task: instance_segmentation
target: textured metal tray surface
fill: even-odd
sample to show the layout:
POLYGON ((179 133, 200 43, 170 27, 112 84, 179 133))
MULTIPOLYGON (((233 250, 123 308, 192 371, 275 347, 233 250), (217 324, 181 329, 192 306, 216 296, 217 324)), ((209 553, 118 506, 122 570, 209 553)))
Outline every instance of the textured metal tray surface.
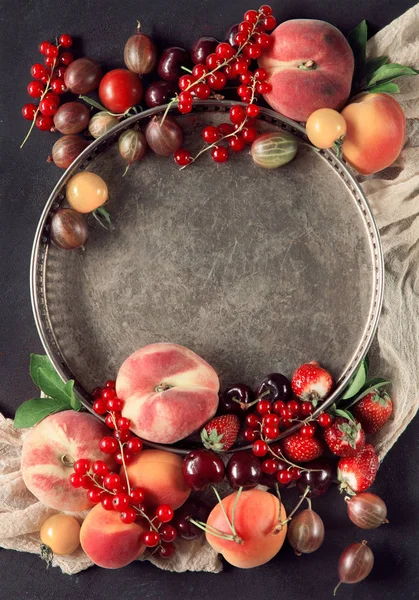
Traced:
MULTIPOLYGON (((345 166, 330 151, 317 152, 304 143, 292 163, 271 172, 256 167, 246 152, 232 157, 226 165, 215 166, 208 155, 181 172, 172 160, 149 153, 141 163, 132 166, 123 179, 124 163, 119 155, 116 142, 121 131, 159 111, 153 110, 124 121, 113 131, 90 146, 67 171, 54 190, 41 217, 34 244, 31 269, 31 290, 35 318, 44 347, 63 378, 75 378, 76 388, 86 402, 91 388, 116 375, 119 366, 129 354, 149 342, 172 341, 189 347, 209 361, 219 373, 222 385, 242 380, 254 386, 267 372, 279 371, 290 376, 297 364, 314 359, 329 367, 339 385, 330 403, 346 385, 371 343, 381 307, 383 279, 382 255, 377 229, 363 194, 345 166), (91 170, 105 178, 110 192, 109 208, 115 229, 107 232, 92 220, 85 251, 66 252, 49 243, 48 226, 52 213, 65 202, 65 184, 77 170, 91 170)), ((200 130, 204 124, 224 122, 231 102, 200 103, 191 115, 176 117, 185 130, 187 147, 200 148, 200 130)), ((282 127, 304 137, 304 129, 268 110, 262 110, 261 130, 273 130, 282 127)))

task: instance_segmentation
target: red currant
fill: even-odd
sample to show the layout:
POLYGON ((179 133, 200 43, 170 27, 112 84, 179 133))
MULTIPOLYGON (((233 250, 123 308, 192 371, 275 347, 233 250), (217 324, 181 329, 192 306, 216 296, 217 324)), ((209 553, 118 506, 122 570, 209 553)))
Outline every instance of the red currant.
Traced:
POLYGON ((271 15, 272 14, 272 10, 271 6, 267 5, 262 5, 259 9, 259 13, 265 16, 271 15))
POLYGON ((211 88, 218 91, 224 88, 226 84, 227 80, 227 78, 225 74, 221 71, 216 71, 216 72, 208 76, 207 81, 210 87, 211 88))
POLYGON ((263 461, 261 467, 262 471, 270 476, 278 471, 278 462, 276 459, 272 458, 268 458, 263 461))
POLYGON ((87 497, 92 503, 97 504, 101 502, 103 491, 96 487, 95 488, 89 489, 87 493, 87 497))
POLYGON ((262 27, 265 31, 269 31, 273 30, 276 26, 276 18, 271 15, 267 15, 262 21, 262 27))
POLYGON ((235 73, 234 75, 233 69, 231 64, 227 64, 224 68, 223 71, 227 78, 227 80, 232 80, 236 78, 235 73))
POLYGON ((265 417, 264 416, 263 425, 266 426, 276 426, 278 425, 280 420, 277 414, 270 414, 265 417))
POLYGON ((174 554, 176 549, 174 545, 169 543, 164 543, 160 545, 159 551, 159 555, 163 558, 169 558, 174 554))
POLYGON ((248 117, 255 118, 259 115, 260 111, 260 107, 258 105, 254 104, 249 104, 246 108, 246 114, 248 117))
POLYGON ((113 437, 118 440, 122 443, 126 442, 130 437, 130 431, 128 430, 115 430, 113 434, 113 437))
POLYGON ((211 125, 204 128, 201 135, 202 135, 203 140, 208 143, 211 144, 215 142, 219 139, 220 139, 220 133, 218 128, 214 126, 211 125))
POLYGON ((130 501, 130 497, 126 493, 122 492, 119 492, 113 497, 112 502, 114 510, 119 511, 125 511, 129 506, 130 501))
POLYGON ((179 112, 182 114, 187 114, 191 112, 192 110, 192 103, 184 103, 178 102, 178 103, 177 107, 179 112))
POLYGON ((60 66, 54 70, 54 75, 59 79, 63 79, 65 74, 66 68, 65 66, 60 66))
POLYGON ((244 54, 248 57, 252 59, 256 59, 260 57, 262 50, 260 46, 256 44, 250 43, 244 47, 244 54))
POLYGON ((243 438, 248 442, 254 442, 257 438, 258 432, 253 428, 249 428, 249 427, 245 429, 243 433, 243 438))
POLYGON ((241 135, 235 135, 229 139, 229 146, 233 152, 240 152, 244 149, 245 145, 245 141, 241 135))
POLYGON ((142 537, 143 544, 147 547, 153 547, 157 546, 160 542, 160 534, 156 532, 151 530, 146 532, 145 532, 142 537))
POLYGON ((192 75, 198 79, 202 77, 208 73, 208 69, 206 65, 202 64, 198 64, 193 67, 192 71, 192 75))
POLYGON ((119 417, 116 422, 117 422, 117 426, 119 430, 129 430, 131 425, 131 421, 128 418, 124 417, 119 417))
POLYGON ((183 91, 179 94, 178 99, 179 103, 186 104, 192 104, 193 100, 193 97, 190 91, 183 91))
POLYGON ((117 440, 114 438, 109 436, 105 436, 100 440, 99 447, 101 451, 108 454, 112 454, 116 452, 119 446, 117 440))
POLYGON ((124 461, 126 465, 133 461, 134 456, 132 453, 125 449, 123 451, 123 458, 121 452, 117 453, 115 456, 115 460, 118 464, 122 465, 124 461))
POLYGON ((292 419, 292 413, 286 405, 285 408, 281 409, 280 414, 283 420, 288 420, 292 419))
POLYGON ((185 74, 180 77, 178 81, 178 87, 179 87, 181 91, 183 91, 190 87, 194 82, 195 80, 193 76, 189 74, 185 74))
POLYGON ((53 127, 53 120, 51 116, 39 115, 38 115, 36 119, 36 120, 35 124, 38 129, 42 131, 50 131, 53 127))
POLYGON ((101 504, 104 509, 109 511, 113 510, 113 497, 111 494, 103 493, 101 499, 101 504))
POLYGON ((107 409, 107 405, 106 401, 101 398, 98 398, 93 404, 93 409, 96 414, 102 415, 106 413, 107 409))
POLYGON ((295 417, 299 415, 300 407, 300 403, 294 400, 290 400, 286 405, 286 407, 291 414, 292 417, 295 417))
MULTIPOLYGON (((116 397, 109 399, 107 402, 107 407, 109 411, 115 412, 119 412, 122 410, 124 403, 121 399, 120 399, 116 397)), ((105 390, 108 391, 110 390, 105 390)))
POLYGON ((234 132, 234 126, 229 123, 220 123, 222 124, 218 125, 218 130, 222 137, 229 135, 234 132))
POLYGON ((49 45, 46 49, 45 55, 48 57, 56 58, 58 56, 59 52, 58 47, 54 45, 50 44, 49 45))
MULTIPOLYGON (((115 429, 114 415, 112 414, 107 414, 107 415, 105 418, 105 423, 109 429, 115 429)), ((115 416, 115 420, 117 418, 116 414, 115 416)))
POLYGON ((212 53, 207 56, 205 63, 206 61, 206 66, 211 70, 215 69, 218 66, 223 62, 223 58, 222 60, 221 57, 214 53, 212 53))
POLYGON ((47 67, 51 67, 54 65, 55 65, 57 59, 55 58, 57 57, 49 56, 45 56, 44 61, 44 62, 47 67))
POLYGON ((256 428, 258 425, 259 421, 258 420, 258 416, 254 413, 252 413, 247 415, 245 420, 247 425, 252 428, 256 428))
POLYGON ((27 103, 29 104, 25 104, 22 108, 22 116, 27 120, 33 120, 35 114, 37 109, 36 105, 32 103, 27 103))
POLYGON ((234 124, 240 124, 245 120, 246 116, 245 110, 241 106, 235 105, 230 108, 229 117, 230 115, 230 121, 234 124))
POLYGON ((211 90, 209 86, 205 83, 198 83, 194 88, 194 92, 197 98, 203 100, 207 99, 210 95, 211 94, 211 90))
POLYGON ((126 446, 127 450, 128 450, 133 454, 135 454, 140 453, 143 447, 143 443, 139 438, 135 437, 130 437, 127 441, 126 446))
POLYGON ((93 463, 92 467, 93 473, 99 476, 103 476, 107 475, 109 471, 108 467, 105 462, 101 460, 98 460, 93 463))
POLYGON ((229 59, 233 56, 234 52, 234 51, 233 47, 228 43, 224 42, 217 45, 216 50, 216 54, 221 58, 224 60, 228 60, 229 59))
MULTIPOLYGON (((248 66, 247 61, 243 58, 239 58, 234 64, 232 68, 232 72, 237 76, 239 75, 243 75, 248 72, 248 66)), ((245 83, 247 82, 242 82, 245 83)))
POLYGON ((269 34, 262 32, 257 34, 256 33, 255 40, 256 44, 260 51, 261 53, 262 49, 264 49, 268 48, 271 44, 272 43, 272 39, 269 34))
POLYGON ((67 66, 71 64, 74 60, 74 57, 72 53, 70 52, 64 52, 60 55, 59 59, 60 63, 65 66, 67 66))
POLYGON ((38 80, 33 80, 35 81, 30 82, 27 87, 27 91, 29 95, 30 96, 34 98, 40 98, 42 95, 45 89, 45 87, 42 82, 38 80))
POLYGON ((104 477, 103 482, 103 486, 107 489, 111 491, 115 490, 119 490, 121 486, 121 480, 120 476, 116 473, 107 473, 104 477))
POLYGON ((62 34, 59 38, 59 42, 60 46, 65 47, 63 48, 68 48, 72 46, 73 41, 70 35, 66 34, 62 34))
POLYGON ((175 152, 173 156, 174 158, 175 163, 180 166, 184 166, 192 162, 192 158, 191 153, 187 150, 183 148, 181 148, 175 152))
POLYGON ((244 21, 246 21, 252 24, 256 24, 258 22, 259 16, 257 11, 255 10, 249 10, 245 12, 244 17, 244 21))
POLYGON ((112 399, 116 397, 116 392, 114 388, 109 388, 105 387, 105 388, 102 392, 102 398, 106 400, 108 400, 112 399))
POLYGON ((325 428, 330 426, 333 421, 333 420, 332 416, 326 413, 321 413, 318 418, 317 421, 322 428, 325 428))
POLYGON ((91 489, 95 487, 95 483, 92 479, 92 478, 87 475, 81 475, 82 481, 80 486, 87 490, 91 489))
POLYGON ((47 41, 43 41, 39 44, 38 49, 39 47, 39 51, 42 55, 46 55, 48 47, 51 46, 51 43, 47 41))
POLYGON ((247 127, 243 128, 242 133, 243 138, 247 144, 251 144, 256 138, 257 136, 257 132, 255 128, 253 127, 247 127))
POLYGON ((157 519, 162 523, 167 523, 172 520, 173 516, 174 516, 174 512, 171 506, 167 504, 164 504, 157 507, 156 512, 157 519))
POLYGON ((223 163, 228 161, 229 154, 228 153, 228 149, 223 146, 216 146, 211 150, 211 155, 214 161, 218 163, 223 163))
POLYGON ((74 472, 79 474, 82 475, 86 474, 89 471, 90 467, 90 461, 86 459, 81 458, 76 461, 75 462, 73 466, 74 472))
POLYGON ((261 400, 257 403, 256 408, 257 412, 262 415, 266 415, 270 413, 271 411, 271 403, 267 400, 261 400))
POLYGON ((66 87, 63 80, 61 79, 52 79, 50 83, 51 89, 53 92, 59 95, 65 93, 66 89, 66 87))
POLYGON ((301 415, 305 416, 309 416, 314 412, 314 408, 312 404, 309 402, 302 402, 300 407, 301 415))
POLYGON ((284 402, 280 400, 273 403, 273 410, 275 413, 280 415, 282 410, 286 408, 285 402, 284 402))
POLYGON ((126 524, 130 524, 134 522, 135 521, 137 517, 137 513, 133 508, 128 506, 128 507, 121 512, 120 517, 121 521, 126 524))
POLYGON ((267 426, 265 427, 264 427, 263 431, 265 435, 268 439, 276 439, 279 435, 279 427, 275 426, 267 426))
POLYGON ((314 437, 316 431, 316 427, 312 425, 304 425, 300 428, 299 433, 301 436, 306 438, 310 438, 314 437))
POLYGON ((282 470, 277 473, 277 478, 278 482, 284 485, 288 485, 292 480, 292 476, 289 470, 282 470))
POLYGON ((242 83, 246 85, 250 85, 252 82, 253 78, 251 73, 249 72, 245 72, 240 75, 239 78, 242 83))
POLYGON ((255 70, 254 75, 255 79, 259 82, 261 82, 265 81, 268 77, 268 72, 264 69, 260 67, 255 70))
POLYGON ((258 440, 253 443, 252 450, 253 454, 258 457, 262 457, 266 456, 267 453, 269 448, 268 444, 264 441, 262 440, 258 440))
POLYGON ((58 102, 53 98, 45 96, 41 101, 39 105, 39 109, 41 113, 45 116, 50 116, 54 115, 57 111, 60 103, 58 96, 57 95, 58 101, 58 102))
POLYGON ((82 482, 83 476, 76 473, 72 473, 69 478, 70 484, 75 488, 79 488, 82 486, 82 482))
POLYGON ((293 468, 289 469, 290 475, 291 473, 292 480, 297 480, 301 478, 302 472, 298 467, 291 467, 293 468))
POLYGON ((41 63, 37 63, 31 66, 31 74, 34 79, 38 79, 39 81, 42 77, 46 76, 47 72, 44 66, 45 65, 39 64, 41 63))
POLYGON ((102 390, 103 389, 99 387, 95 387, 91 392, 91 394, 92 398, 96 400, 97 399, 101 396, 102 390))
POLYGON ((252 24, 247 21, 242 21, 238 26, 238 31, 241 32, 248 34, 252 31, 252 24))
POLYGON ((246 42, 248 38, 248 34, 243 31, 241 31, 236 34, 236 36, 235 34, 234 41, 236 45, 241 46, 246 43, 246 42))
POLYGON ((161 536, 162 541, 168 543, 172 542, 176 539, 177 535, 177 530, 172 525, 168 524, 165 525, 159 529, 159 532, 161 536))
POLYGON ((139 488, 132 488, 129 495, 131 503, 136 504, 134 505, 139 505, 143 503, 145 499, 145 493, 143 489, 139 488))
POLYGON ((105 383, 104 387, 106 388, 115 389, 116 385, 116 381, 114 380, 107 380, 105 383))

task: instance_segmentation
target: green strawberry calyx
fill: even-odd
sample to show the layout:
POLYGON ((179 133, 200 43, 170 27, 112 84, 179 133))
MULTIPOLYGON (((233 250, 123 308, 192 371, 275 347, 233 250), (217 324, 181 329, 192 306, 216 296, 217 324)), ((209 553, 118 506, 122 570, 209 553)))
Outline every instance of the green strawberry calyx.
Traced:
POLYGON ((206 449, 216 451, 214 452, 219 452, 223 450, 224 446, 223 437, 224 439, 224 433, 218 433, 216 428, 211 429, 209 433, 205 428, 201 432, 201 440, 203 444, 206 449))

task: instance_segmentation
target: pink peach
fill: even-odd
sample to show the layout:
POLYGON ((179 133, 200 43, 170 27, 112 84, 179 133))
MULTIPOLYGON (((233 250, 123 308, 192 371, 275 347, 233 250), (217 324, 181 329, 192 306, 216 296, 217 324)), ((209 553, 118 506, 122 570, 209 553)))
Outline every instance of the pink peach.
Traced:
POLYGON ((85 489, 74 489, 69 482, 69 477, 73 471, 72 465, 78 458, 86 458, 92 461, 99 459, 105 461, 108 466, 113 469, 116 464, 111 456, 103 454, 99 448, 100 439, 104 436, 109 435, 109 430, 95 416, 85 413, 69 410, 50 415, 37 424, 26 436, 23 443, 21 461, 22 476, 26 486, 36 498, 46 505, 57 510, 76 511, 83 510, 92 506, 87 498, 85 489))
POLYGON ((104 568, 113 569, 120 568, 130 563, 141 555, 145 549, 142 539, 142 534, 149 529, 142 521, 129 524, 122 523, 118 512, 106 510, 98 503, 88 514, 82 525, 80 533, 80 540, 83 550, 92 561, 97 565, 104 568))
POLYGON ((218 404, 219 379, 213 368, 194 352, 180 345, 165 343, 157 343, 143 347, 125 360, 119 371, 116 382, 116 390, 119 398, 125 400, 122 415, 130 419, 132 424, 132 430, 140 437, 152 442, 170 444, 177 442, 199 429, 215 414, 218 404))

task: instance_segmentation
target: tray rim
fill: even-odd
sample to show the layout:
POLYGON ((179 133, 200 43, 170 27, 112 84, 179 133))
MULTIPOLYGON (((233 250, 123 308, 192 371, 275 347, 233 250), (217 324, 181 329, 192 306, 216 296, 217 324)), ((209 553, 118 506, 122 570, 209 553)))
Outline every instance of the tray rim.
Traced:
MULTIPOLYGON (((103 136, 93 141, 73 162, 65 171, 51 192, 42 212, 35 232, 30 261, 30 293, 32 309, 37 330, 45 351, 64 383, 71 378, 75 379, 74 391, 78 399, 87 410, 103 421, 105 419, 93 412, 89 394, 82 387, 66 365, 65 358, 61 353, 49 316, 48 306, 46 300, 46 267, 48 255, 49 239, 44 230, 52 209, 59 207, 64 198, 62 191, 69 178, 79 170, 83 170, 93 159, 115 141, 120 132, 128 128, 136 122, 164 112, 168 108, 167 103, 139 113, 122 121, 103 136)), ((345 185, 363 214, 362 218, 369 231, 369 243, 375 269, 375 287, 372 302, 369 311, 369 318, 357 348, 353 355, 352 359, 343 372, 334 391, 313 413, 312 419, 332 405, 343 393, 348 386, 354 374, 369 350, 376 332, 383 303, 384 281, 384 259, 379 231, 369 204, 361 187, 343 160, 339 159, 331 150, 318 150, 319 154, 329 162, 345 185)), ((309 143, 304 126, 270 109, 261 107, 259 118, 269 123, 279 122, 288 130, 296 132, 309 143)), ((230 100, 194 101, 193 112, 226 112, 234 105, 246 106, 241 102, 230 100)), ((165 450, 180 454, 187 454, 191 449, 145 442, 147 446, 165 450)), ((299 428, 301 424, 296 424, 280 434, 279 439, 287 436, 299 428)), ((234 446, 229 452, 248 449, 252 445, 234 446)), ((168 113, 173 113, 176 109, 175 102, 168 113)))

